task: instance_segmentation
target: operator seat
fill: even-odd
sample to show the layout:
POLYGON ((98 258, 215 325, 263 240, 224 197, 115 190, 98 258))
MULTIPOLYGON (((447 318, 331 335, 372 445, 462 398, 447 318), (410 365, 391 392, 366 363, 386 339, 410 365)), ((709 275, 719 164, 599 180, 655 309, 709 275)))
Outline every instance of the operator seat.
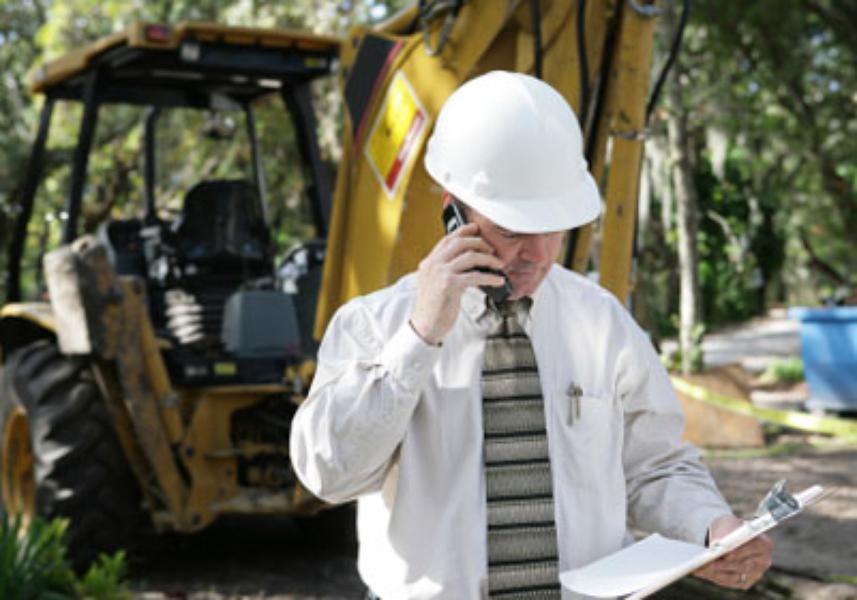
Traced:
POLYGON ((152 284, 152 313, 155 326, 181 345, 220 347, 224 307, 231 295, 242 289, 264 289, 265 283, 273 288, 273 262, 269 246, 270 237, 263 215, 261 202, 255 187, 245 180, 207 180, 198 183, 187 192, 179 218, 164 227, 154 227, 149 241, 150 247, 149 279, 152 284))
POLYGON ((201 270, 214 274, 242 274, 244 278, 271 275, 273 266, 272 259, 269 249, 270 236, 263 215, 261 203, 255 186, 244 180, 208 180, 196 184, 186 195, 181 214, 172 227, 179 261, 185 265, 192 264, 201 270))

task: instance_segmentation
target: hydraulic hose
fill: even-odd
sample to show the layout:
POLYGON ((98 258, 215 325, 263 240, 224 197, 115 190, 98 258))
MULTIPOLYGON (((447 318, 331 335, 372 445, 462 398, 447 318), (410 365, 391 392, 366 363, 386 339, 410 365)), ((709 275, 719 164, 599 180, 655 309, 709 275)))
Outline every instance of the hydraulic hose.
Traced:
POLYGON ((543 79, 542 66, 542 52, 540 0, 531 0, 530 5, 531 13, 534 60, 534 74, 538 79, 543 79))
POLYGON ((673 66, 679 52, 683 38, 684 31, 688 20, 690 5, 690 0, 683 0, 683 6, 679 24, 671 44, 669 55, 657 79, 646 108, 646 124, 650 121, 651 115, 657 103, 664 83, 673 66))

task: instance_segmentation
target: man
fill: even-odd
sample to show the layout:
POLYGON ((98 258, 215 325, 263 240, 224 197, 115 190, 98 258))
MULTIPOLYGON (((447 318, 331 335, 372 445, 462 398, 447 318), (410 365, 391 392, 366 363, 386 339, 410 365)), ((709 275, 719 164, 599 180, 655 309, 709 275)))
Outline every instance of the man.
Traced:
MULTIPOLYGON (((334 503, 358 498, 359 570, 370 590, 385 600, 413 598, 572 598, 559 590, 558 573, 603 557, 630 542, 629 526, 700 544, 721 537, 741 523, 730 511, 693 448, 679 441, 683 420, 669 380, 646 337, 614 297, 588 280, 555 264, 566 231, 598 217, 601 199, 585 165, 578 122, 565 100, 547 84, 526 75, 494 71, 466 83, 449 97, 440 114, 424 160, 428 172, 444 190, 444 204, 459 203, 470 222, 441 239, 413 273, 387 289, 350 301, 337 312, 324 337, 312 390, 293 421, 291 452, 297 474, 309 490, 334 503), (507 302, 493 303, 480 288, 504 284, 498 270, 506 274, 514 288, 507 302)), ((761 538, 698 573, 722 585, 746 589, 758 580, 770 564, 771 542, 761 538)))

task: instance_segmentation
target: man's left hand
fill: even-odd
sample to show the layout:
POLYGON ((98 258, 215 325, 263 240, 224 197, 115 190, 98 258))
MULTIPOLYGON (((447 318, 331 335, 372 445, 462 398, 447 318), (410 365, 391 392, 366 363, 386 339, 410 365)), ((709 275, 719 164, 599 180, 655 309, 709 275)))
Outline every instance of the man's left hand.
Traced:
MULTIPOLYGON (((699 569, 694 574, 699 577, 725 587, 746 590, 750 588, 761 579, 772 563, 772 555, 773 543, 767 535, 760 535, 749 542, 718 559, 699 569)), ((716 519, 709 528, 709 545, 713 544, 719 539, 741 526, 745 522, 731 515, 727 515, 716 519)))

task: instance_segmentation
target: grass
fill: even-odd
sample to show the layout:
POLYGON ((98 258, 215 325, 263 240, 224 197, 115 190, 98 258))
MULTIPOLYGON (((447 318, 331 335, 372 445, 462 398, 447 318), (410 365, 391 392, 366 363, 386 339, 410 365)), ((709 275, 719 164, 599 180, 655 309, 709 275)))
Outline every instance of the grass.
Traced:
POLYGON ((702 450, 704 456, 715 458, 733 458, 737 459, 748 458, 771 457, 790 456, 798 454, 814 446, 809 443, 803 442, 787 441, 756 448, 739 448, 719 449, 707 448, 702 450))
POLYGON ((831 582, 838 583, 843 583, 851 585, 857 586, 857 576, 845 575, 833 575, 828 578, 831 582))
POLYGON ((818 435, 787 434, 767 431, 768 438, 773 438, 763 447, 733 448, 700 448, 704 457, 733 459, 752 458, 768 458, 792 456, 806 452, 833 452, 857 449, 857 440, 836 438, 818 435))
POLYGON ((763 385, 792 384, 800 382, 804 380, 804 370, 802 360, 798 357, 790 357, 773 361, 759 378, 759 383, 763 385))

